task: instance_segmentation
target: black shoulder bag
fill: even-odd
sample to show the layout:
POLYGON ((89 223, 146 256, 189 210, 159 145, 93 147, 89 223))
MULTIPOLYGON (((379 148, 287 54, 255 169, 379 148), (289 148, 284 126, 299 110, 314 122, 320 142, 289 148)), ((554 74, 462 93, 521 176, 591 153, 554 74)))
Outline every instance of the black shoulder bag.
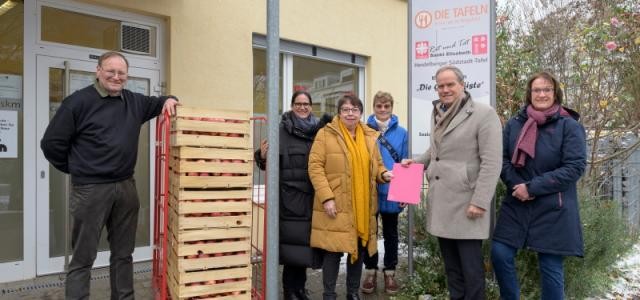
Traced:
MULTIPOLYGON (((397 152, 389 142, 384 137, 382 132, 380 132, 380 134, 378 138, 378 140, 389 152, 392 157, 396 163, 400 163, 401 160, 399 155, 397 152)), ((372 126, 368 124, 368 126, 372 128, 373 129, 377 129, 372 126)))

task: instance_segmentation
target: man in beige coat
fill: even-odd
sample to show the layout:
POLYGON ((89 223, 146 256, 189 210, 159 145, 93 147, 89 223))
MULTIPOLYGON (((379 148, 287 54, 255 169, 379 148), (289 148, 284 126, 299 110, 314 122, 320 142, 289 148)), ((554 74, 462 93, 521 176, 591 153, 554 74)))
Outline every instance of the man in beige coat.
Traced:
MULTIPOLYGON (((436 72, 436 88, 440 99, 435 101, 431 124, 430 148, 414 161, 425 164, 429 185, 426 222, 428 232, 438 238, 442 255, 444 259, 449 291, 451 299, 485 299, 484 263, 481 248, 483 239, 489 238, 490 224, 490 209, 497 181, 501 170, 502 142, 501 124, 495 110, 487 105, 473 101, 469 93, 465 91, 464 76, 457 67, 449 65, 441 68, 436 72)), ((414 160, 402 160, 404 165, 410 164, 414 160)))

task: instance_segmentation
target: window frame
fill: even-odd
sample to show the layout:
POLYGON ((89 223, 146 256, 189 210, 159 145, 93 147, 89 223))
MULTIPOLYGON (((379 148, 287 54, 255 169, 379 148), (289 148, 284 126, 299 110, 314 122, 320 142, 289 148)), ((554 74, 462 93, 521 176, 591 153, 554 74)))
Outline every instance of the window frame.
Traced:
MULTIPOLYGON (((281 101, 283 109, 281 113, 287 110, 289 106, 289 101, 293 93, 293 57, 299 57, 308 58, 326 62, 340 64, 356 68, 358 73, 358 88, 357 95, 363 102, 366 108, 365 85, 366 57, 356 54, 341 51, 287 40, 280 40, 280 53, 282 57, 281 65, 282 69, 282 90, 281 101)), ((266 36, 254 33, 253 36, 252 48, 257 49, 266 50, 266 36)))

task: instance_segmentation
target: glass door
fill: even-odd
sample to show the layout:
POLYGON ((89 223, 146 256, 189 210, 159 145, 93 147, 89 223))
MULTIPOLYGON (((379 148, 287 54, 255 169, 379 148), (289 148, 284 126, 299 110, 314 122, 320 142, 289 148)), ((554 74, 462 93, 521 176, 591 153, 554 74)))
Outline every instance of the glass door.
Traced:
MULTIPOLYGON (((36 229, 36 269, 38 275, 63 272, 66 261, 70 261, 71 255, 70 234, 72 225, 68 210, 68 199, 70 191, 70 177, 50 165, 39 148, 37 154, 36 229)), ((96 61, 85 61, 45 56, 37 56, 36 126, 38 142, 42 137, 50 120, 54 115, 66 96, 93 83, 95 79, 96 61)), ((154 148, 152 138, 156 121, 152 120, 141 129, 138 150, 138 159, 135 171, 135 177, 140 200, 140 208, 136 238, 136 248, 134 254, 134 261, 147 260, 151 258, 152 233, 153 183, 151 176, 154 172, 152 162, 154 148)), ((157 93, 155 88, 159 86, 159 71, 130 67, 126 89, 148 95, 157 93)), ((109 262, 109 255, 106 228, 102 233, 97 258, 93 267, 106 266, 109 262)))

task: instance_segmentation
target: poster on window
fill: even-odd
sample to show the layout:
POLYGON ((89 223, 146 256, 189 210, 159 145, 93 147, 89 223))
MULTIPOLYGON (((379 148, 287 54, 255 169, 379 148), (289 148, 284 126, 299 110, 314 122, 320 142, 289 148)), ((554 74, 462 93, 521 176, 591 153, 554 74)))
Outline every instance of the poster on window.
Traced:
POLYGON ((18 138, 18 111, 0 110, 0 158, 17 158, 18 138))
POLYGON ((22 76, 18 75, 8 74, 0 74, 0 110, 11 110, 20 111, 22 108, 22 76))
POLYGON ((410 7, 411 27, 411 41, 409 49, 411 78, 410 87, 411 113, 411 153, 414 158, 423 153, 429 146, 429 138, 431 133, 430 122, 433 106, 432 102, 438 99, 438 95, 435 89, 435 73, 441 67, 447 65, 456 65, 464 74, 465 88, 471 95, 474 101, 490 104, 492 96, 492 87, 495 83, 491 76, 492 56, 492 46, 494 42, 492 16, 494 8, 492 0, 471 0, 425 1, 413 0, 410 7))
POLYGON ((149 79, 143 78, 129 78, 126 83, 126 84, 125 88, 132 91, 133 92, 139 93, 145 95, 150 95, 149 84, 149 79))
POLYGON ((76 91, 84 88, 88 86, 93 85, 96 79, 96 75, 92 72, 78 71, 72 70, 70 74, 70 78, 69 89, 70 87, 69 96, 76 91))

